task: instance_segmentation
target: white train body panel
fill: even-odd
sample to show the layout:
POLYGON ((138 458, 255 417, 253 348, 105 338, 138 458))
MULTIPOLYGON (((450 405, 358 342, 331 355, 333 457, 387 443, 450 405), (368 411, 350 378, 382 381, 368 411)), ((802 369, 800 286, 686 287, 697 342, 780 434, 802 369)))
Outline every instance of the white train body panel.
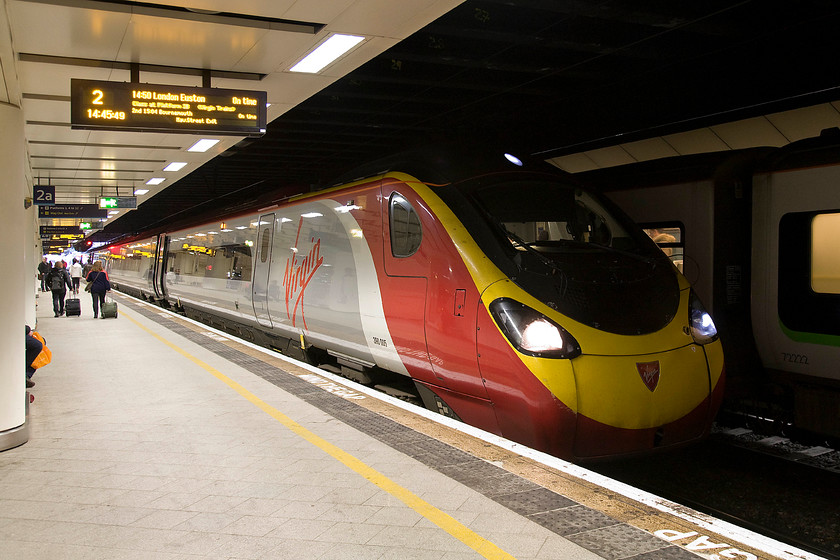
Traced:
MULTIPOLYGON (((796 330, 785 325, 779 311, 780 299, 780 262, 780 240, 784 234, 780 229, 781 220, 788 214, 840 210, 840 194, 836 188, 840 180, 840 165, 759 174, 754 178, 753 199, 752 318, 757 347, 764 366, 771 369, 831 379, 840 380, 840 345, 840 337, 816 333, 806 329, 796 330)), ((807 245, 801 250, 808 251, 807 245)))

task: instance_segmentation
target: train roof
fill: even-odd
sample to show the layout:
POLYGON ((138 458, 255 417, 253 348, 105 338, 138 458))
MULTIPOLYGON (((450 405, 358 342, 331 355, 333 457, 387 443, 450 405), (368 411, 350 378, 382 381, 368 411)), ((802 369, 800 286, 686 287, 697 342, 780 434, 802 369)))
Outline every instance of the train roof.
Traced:
POLYGON ((392 172, 401 172, 411 175, 424 182, 434 185, 448 184, 487 173, 511 171, 520 171, 547 172, 569 177, 566 173, 547 163, 543 159, 508 151, 495 146, 445 144, 429 148, 421 148, 397 153, 362 165, 332 181, 329 186, 333 187, 392 172))

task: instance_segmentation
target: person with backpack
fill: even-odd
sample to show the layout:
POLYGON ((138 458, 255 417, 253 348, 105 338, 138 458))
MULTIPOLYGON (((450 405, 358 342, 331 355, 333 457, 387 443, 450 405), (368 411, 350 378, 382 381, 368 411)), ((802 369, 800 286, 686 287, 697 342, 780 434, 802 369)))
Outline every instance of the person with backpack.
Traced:
POLYGON ((59 317, 65 314, 65 306, 66 288, 73 289, 72 279, 66 269, 64 261, 58 260, 53 268, 47 275, 46 282, 49 287, 52 294, 55 317, 59 317))

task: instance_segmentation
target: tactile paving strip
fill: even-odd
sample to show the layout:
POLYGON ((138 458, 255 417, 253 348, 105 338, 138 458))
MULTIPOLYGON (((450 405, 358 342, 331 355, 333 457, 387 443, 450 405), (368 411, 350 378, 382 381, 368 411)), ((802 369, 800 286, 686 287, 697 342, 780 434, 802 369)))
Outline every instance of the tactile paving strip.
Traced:
POLYGON ((160 312, 127 299, 123 304, 158 324, 253 373, 340 420, 465 485, 517 513, 607 559, 650 560, 697 560, 697 555, 659 539, 642 530, 620 522, 596 510, 587 507, 479 458, 366 409, 269 364, 171 320, 161 317, 160 312))

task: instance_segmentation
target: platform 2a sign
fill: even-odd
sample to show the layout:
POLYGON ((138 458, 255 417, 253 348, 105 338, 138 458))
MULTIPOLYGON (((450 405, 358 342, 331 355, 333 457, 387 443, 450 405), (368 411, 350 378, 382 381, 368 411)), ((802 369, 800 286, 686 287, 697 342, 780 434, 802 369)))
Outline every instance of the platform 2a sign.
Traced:
POLYGON ((33 200, 34 204, 40 206, 51 205, 55 205, 55 186, 47 185, 35 185, 33 191, 33 200))

